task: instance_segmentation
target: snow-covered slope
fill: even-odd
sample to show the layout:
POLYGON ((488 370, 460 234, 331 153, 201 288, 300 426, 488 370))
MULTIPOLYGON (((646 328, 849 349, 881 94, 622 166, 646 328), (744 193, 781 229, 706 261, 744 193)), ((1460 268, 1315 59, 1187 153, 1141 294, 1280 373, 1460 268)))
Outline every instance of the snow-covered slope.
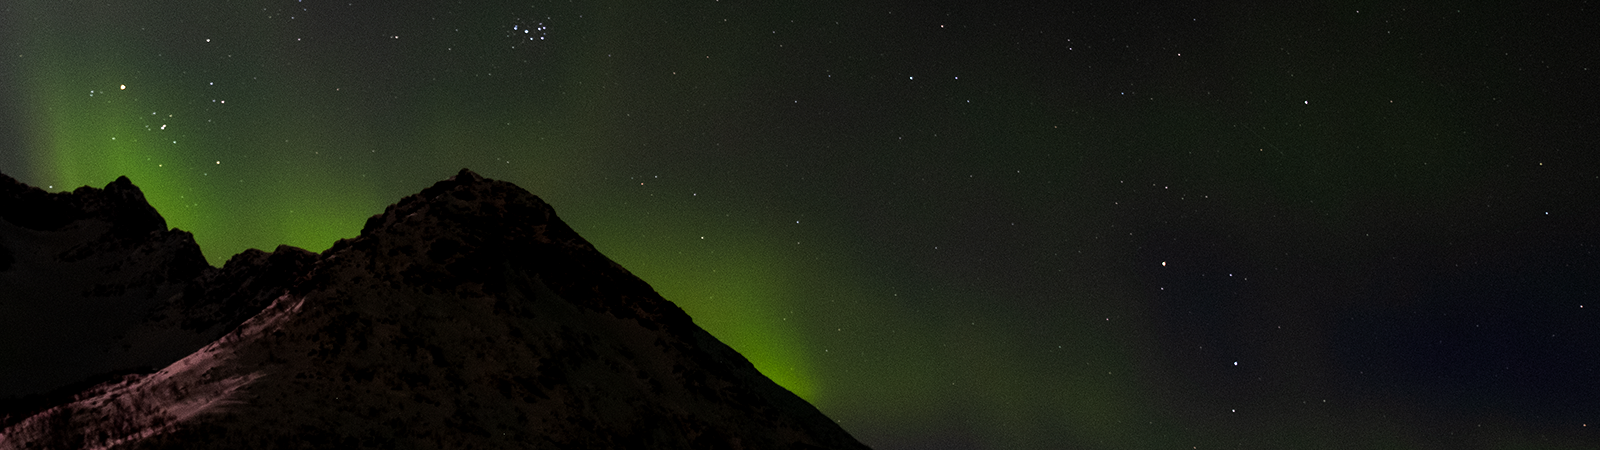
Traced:
MULTIPOLYGON (((313 260, 288 248, 236 257, 238 268, 276 267, 274 276, 233 274, 234 285, 214 281, 227 277, 211 271, 211 286, 233 302, 191 292, 160 307, 175 316, 199 316, 212 326, 226 326, 228 311, 250 311, 252 302, 271 302, 229 333, 155 373, 122 376, 3 430, 0 448, 746 448, 866 448, 807 403, 760 374, 744 358, 696 326, 684 312, 604 256, 565 225, 543 201, 512 184, 484 179, 465 170, 371 217, 359 237, 341 241, 313 260)), ((173 327, 147 324, 147 340, 173 327)))

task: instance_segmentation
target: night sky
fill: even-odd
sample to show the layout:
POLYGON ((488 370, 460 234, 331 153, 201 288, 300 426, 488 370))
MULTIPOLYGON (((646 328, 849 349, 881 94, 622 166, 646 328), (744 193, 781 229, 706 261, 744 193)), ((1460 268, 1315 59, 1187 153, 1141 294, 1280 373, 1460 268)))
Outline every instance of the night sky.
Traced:
POLYGON ((244 249, 290 244, 318 252, 358 232, 367 216, 464 168, 520 185, 551 203, 572 227, 778 381, 876 449, 1596 448, 1600 435, 1600 70, 1594 5, 1520 6, 1507 2, 1274 2, 1211 8, 1211 2, 977 5, 984 2, 521 1, 401 2, 364 0, 120 1, 9 0, 0 5, 0 172, 55 192, 129 176, 173 227, 191 231, 215 266, 244 249))

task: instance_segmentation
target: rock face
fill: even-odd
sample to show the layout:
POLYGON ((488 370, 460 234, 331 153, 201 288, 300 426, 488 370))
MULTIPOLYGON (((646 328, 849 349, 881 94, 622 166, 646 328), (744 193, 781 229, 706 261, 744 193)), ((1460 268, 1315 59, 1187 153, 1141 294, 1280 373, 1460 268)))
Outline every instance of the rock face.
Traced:
POLYGON ((543 201, 512 184, 484 179, 465 170, 371 217, 358 238, 341 240, 320 256, 289 247, 237 255, 221 269, 203 267, 178 290, 147 307, 150 312, 115 339, 124 364, 160 360, 190 345, 180 358, 156 372, 116 375, 11 425, 0 434, 0 448, 700 448, 765 449, 866 448, 806 402, 761 375, 743 357, 695 325, 685 313, 578 236, 543 201))

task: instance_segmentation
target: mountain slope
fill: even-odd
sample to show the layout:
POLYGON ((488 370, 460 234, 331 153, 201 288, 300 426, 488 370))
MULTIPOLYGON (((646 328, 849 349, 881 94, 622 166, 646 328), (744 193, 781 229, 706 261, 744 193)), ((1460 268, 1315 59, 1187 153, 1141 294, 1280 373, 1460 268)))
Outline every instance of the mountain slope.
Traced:
POLYGON ((181 292, 190 282, 209 268, 189 233, 167 228, 164 219, 146 202, 141 191, 126 178, 119 178, 102 189, 83 187, 71 193, 47 193, 0 174, 0 344, 0 399, 45 393, 88 376, 142 364, 106 353, 113 339, 139 324, 144 311, 181 292))
POLYGON ((696 326, 686 314, 591 246, 557 218, 549 206, 515 185, 485 179, 465 170, 371 217, 359 237, 338 242, 309 265, 291 283, 227 290, 233 298, 264 292, 276 294, 269 305, 218 340, 153 374, 125 376, 82 393, 72 402, 55 407, 4 430, 0 447, 167 448, 866 448, 807 403, 760 374, 744 358, 696 326))

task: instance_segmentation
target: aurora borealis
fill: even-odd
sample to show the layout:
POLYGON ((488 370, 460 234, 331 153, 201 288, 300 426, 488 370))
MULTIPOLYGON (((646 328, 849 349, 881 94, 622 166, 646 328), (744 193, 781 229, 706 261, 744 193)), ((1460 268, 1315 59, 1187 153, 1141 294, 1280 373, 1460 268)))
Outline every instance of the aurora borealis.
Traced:
POLYGON ((996 7, 960 2, 844 2, 780 4, 716 0, 658 2, 64 1, 21 0, 0 4, 0 172, 57 192, 129 176, 173 227, 192 232, 214 266, 241 250, 287 244, 321 252, 389 204, 465 167, 537 193, 594 246, 647 282, 775 379, 878 449, 1433 448, 1471 449, 1594 448, 1600 435, 1600 166, 1595 155, 1597 56, 1591 6, 1346 3, 1316 5, 1022 4, 996 7))

